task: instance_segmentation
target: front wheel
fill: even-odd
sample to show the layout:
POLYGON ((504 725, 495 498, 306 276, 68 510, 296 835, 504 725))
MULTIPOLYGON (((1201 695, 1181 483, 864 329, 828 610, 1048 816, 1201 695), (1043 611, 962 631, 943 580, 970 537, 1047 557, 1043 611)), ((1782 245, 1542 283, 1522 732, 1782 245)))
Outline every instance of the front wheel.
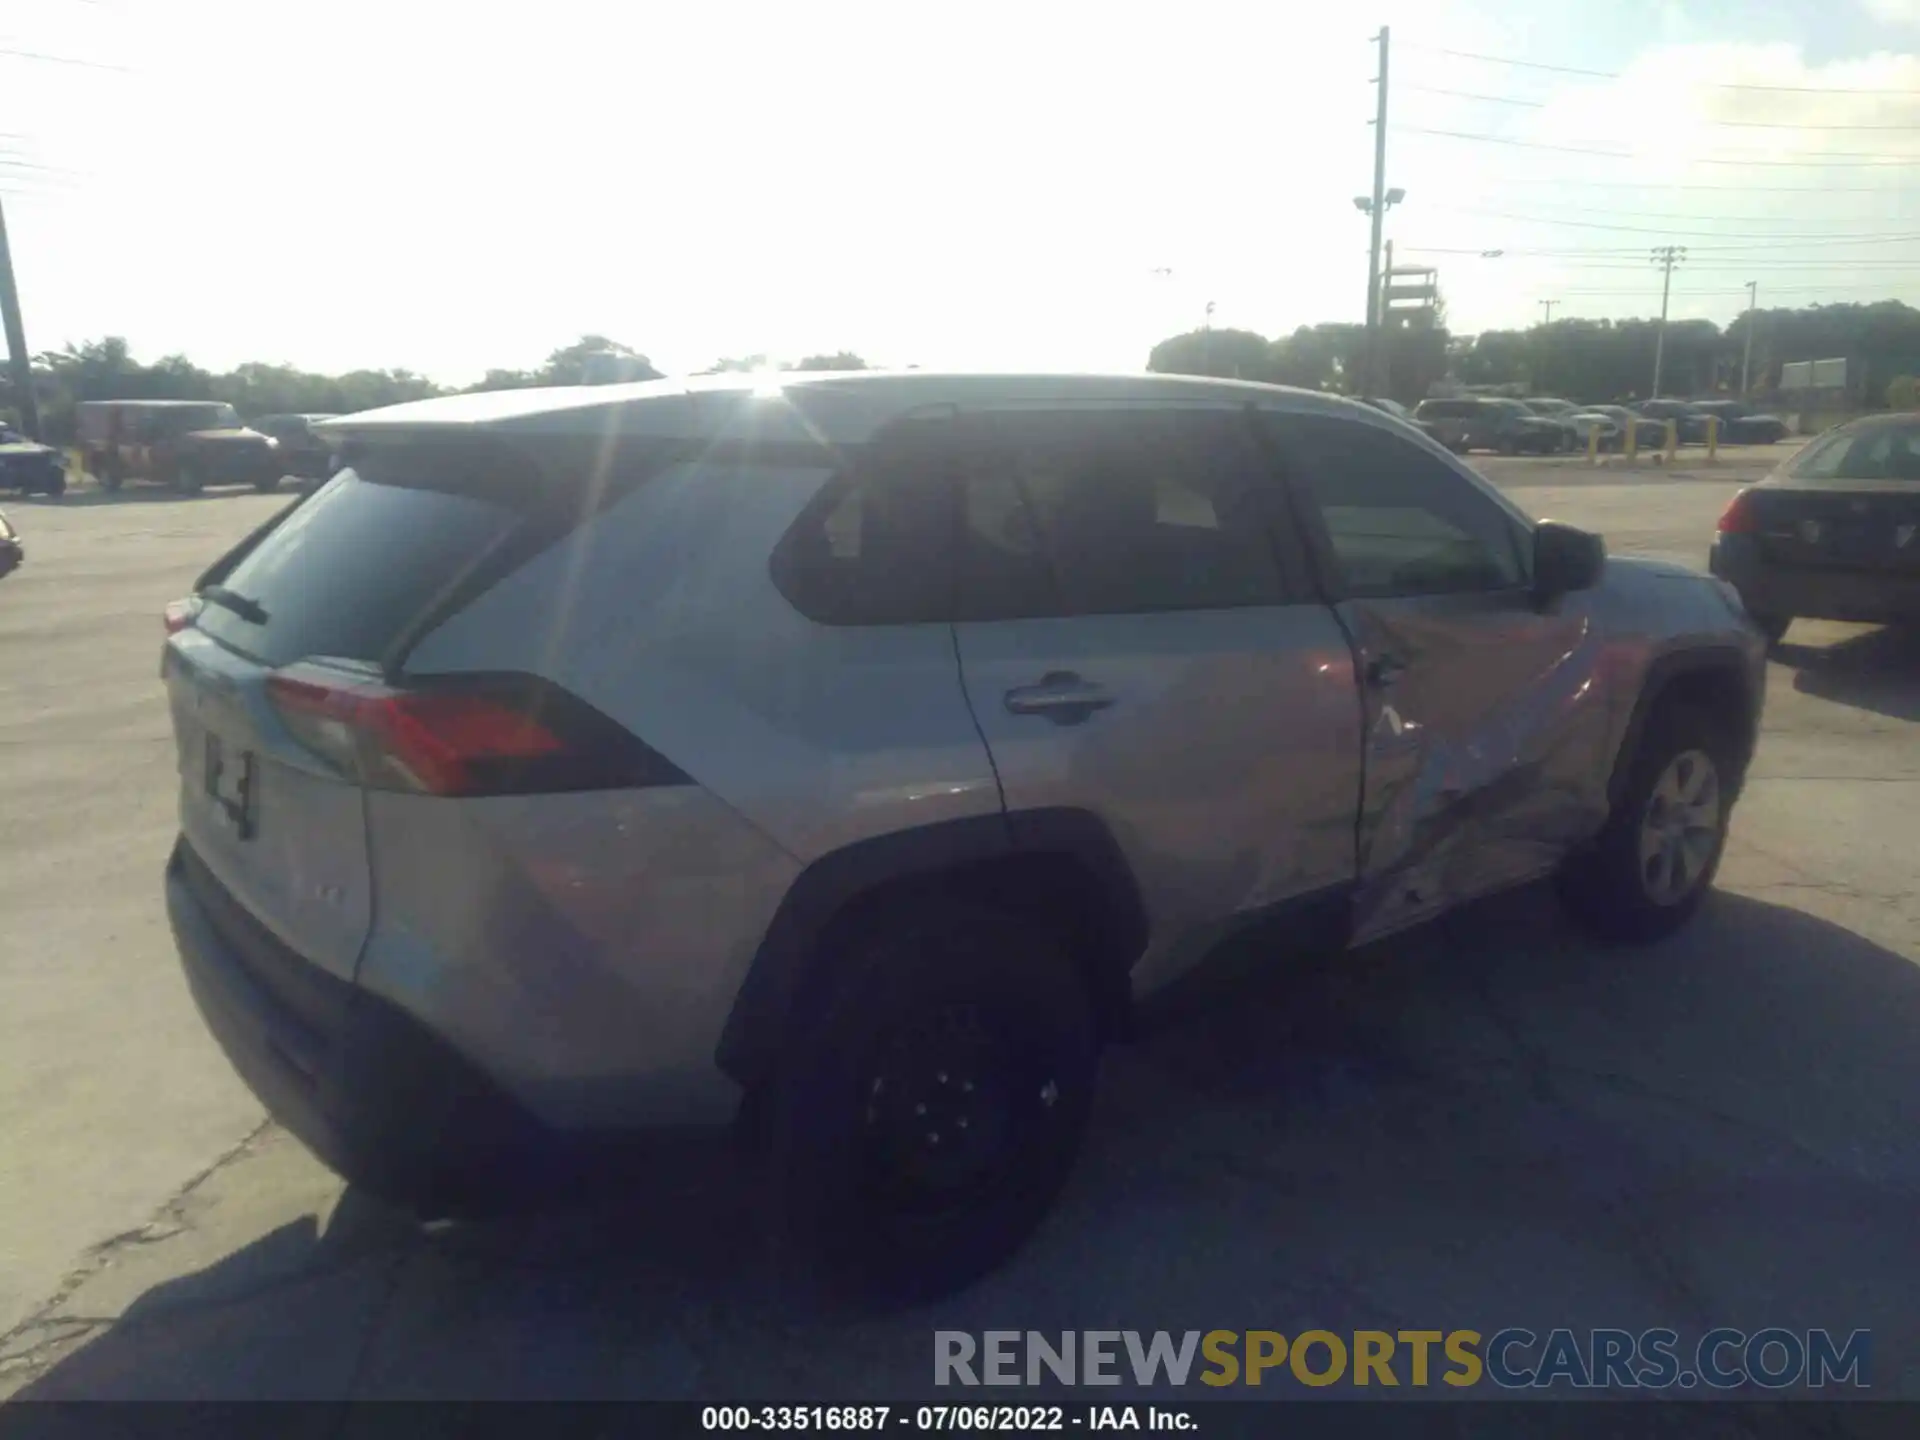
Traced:
POLYGON ((840 928, 822 948, 832 967, 810 1021, 795 1038, 768 1097, 771 1218, 785 1258, 833 1286, 867 1299, 918 1300, 953 1292, 1006 1260, 1037 1228, 1071 1169, 1087 1122, 1097 1064, 1096 1035, 1088 997, 1073 962, 1050 937, 1017 919, 975 906, 940 901, 875 910, 840 928))
POLYGON ((1648 719, 1608 822, 1590 847, 1569 858, 1558 877, 1561 896, 1575 918, 1601 938, 1618 942, 1645 943, 1675 932, 1691 918, 1710 888, 1724 848, 1736 774, 1727 728, 1702 710, 1676 704, 1660 706, 1648 719))

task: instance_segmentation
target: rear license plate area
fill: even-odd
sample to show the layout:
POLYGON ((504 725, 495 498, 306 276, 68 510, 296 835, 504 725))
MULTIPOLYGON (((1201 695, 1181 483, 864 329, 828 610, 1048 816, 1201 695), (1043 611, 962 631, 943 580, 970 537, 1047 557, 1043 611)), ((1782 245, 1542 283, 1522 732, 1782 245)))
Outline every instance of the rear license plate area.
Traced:
POLYGON ((258 817, 258 768, 253 752, 228 745, 218 734, 210 731, 205 735, 203 778, 204 789, 214 808, 240 840, 249 840, 256 833, 258 817))

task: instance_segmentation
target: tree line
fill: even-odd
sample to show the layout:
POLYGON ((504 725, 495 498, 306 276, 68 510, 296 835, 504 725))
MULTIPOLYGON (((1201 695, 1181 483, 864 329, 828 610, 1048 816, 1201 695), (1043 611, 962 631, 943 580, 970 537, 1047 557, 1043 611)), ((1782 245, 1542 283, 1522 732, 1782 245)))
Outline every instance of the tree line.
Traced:
MULTIPOLYGON (((1662 394, 1699 397, 1739 391, 1749 325, 1753 331, 1749 389, 1758 396, 1777 396, 1781 366, 1792 361, 1843 358, 1848 361, 1848 403, 1857 408, 1910 407, 1915 375, 1920 375, 1920 309, 1892 301, 1759 310, 1722 328, 1705 319, 1669 322, 1662 357, 1662 394)), ((1645 319, 1599 320, 1570 317, 1520 330, 1492 330, 1469 336, 1451 336, 1441 317, 1397 318, 1383 330, 1382 389, 1387 396, 1412 405, 1445 380, 1468 386, 1521 384, 1533 393, 1592 403, 1628 403, 1650 396, 1659 322, 1645 319)), ((1351 394, 1360 387, 1366 342, 1363 325, 1321 323, 1272 340, 1247 330, 1200 330, 1168 338, 1153 348, 1147 367, 1156 372, 1234 377, 1351 394)))
MULTIPOLYGON (((64 444, 74 439, 74 406, 86 400, 141 399, 228 401, 244 418, 283 413, 348 413, 447 394, 664 378, 640 351, 603 336, 590 335, 553 351, 542 365, 526 370, 489 369, 477 384, 447 388, 409 369, 361 370, 329 376, 286 365, 251 362, 224 373, 209 371, 181 355, 167 356, 149 364, 136 360, 124 338, 110 337, 34 356, 34 389, 44 433, 49 443, 64 444)), ((859 355, 844 351, 807 357, 791 365, 774 364, 763 356, 721 360, 706 373, 766 369, 835 370, 868 368, 859 355)), ((0 418, 17 416, 18 408, 7 379, 0 374, 0 418)))

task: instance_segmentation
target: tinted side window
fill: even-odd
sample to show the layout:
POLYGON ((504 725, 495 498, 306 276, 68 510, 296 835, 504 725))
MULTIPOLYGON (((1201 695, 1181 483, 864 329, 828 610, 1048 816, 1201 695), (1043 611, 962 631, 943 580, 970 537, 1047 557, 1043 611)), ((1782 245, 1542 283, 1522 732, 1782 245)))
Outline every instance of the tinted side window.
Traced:
POLYGON ((1410 441, 1377 427, 1325 417, 1276 416, 1273 422, 1298 486, 1319 512, 1345 592, 1356 597, 1410 596, 1499 590, 1524 584, 1518 527, 1506 513, 1441 461, 1410 441))
POLYGON ((982 422, 964 453, 960 513, 960 615, 978 620, 1054 615, 1116 614, 1230 608, 1284 603, 1285 594, 1255 477, 1256 457, 1243 417, 1226 412, 1088 412, 998 415, 982 422))
POLYGON ((952 471, 935 448, 902 448, 874 454, 826 486, 783 537, 772 558, 773 581, 795 608, 818 623, 840 625, 946 623, 952 615, 952 471))

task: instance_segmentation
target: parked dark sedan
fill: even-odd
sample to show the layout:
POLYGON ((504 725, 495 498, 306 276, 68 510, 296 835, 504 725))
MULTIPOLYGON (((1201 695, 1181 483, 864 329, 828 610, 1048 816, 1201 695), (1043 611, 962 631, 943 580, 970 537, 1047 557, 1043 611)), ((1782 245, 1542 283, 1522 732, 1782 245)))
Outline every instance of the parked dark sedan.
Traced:
POLYGON ((1634 408, 1641 417, 1664 424, 1668 421, 1674 422, 1679 444, 1704 444, 1706 440, 1706 414, 1690 401, 1670 399, 1656 399, 1643 402, 1634 408))
POLYGON ((1734 444, 1773 444, 1787 437, 1790 431, 1786 422, 1778 416, 1754 411, 1740 402, 1732 400, 1697 401, 1692 408, 1701 416, 1712 416, 1720 420, 1719 442, 1734 444))
POLYGON ((1411 426, 1434 438, 1439 438, 1432 423, 1418 419, 1407 407, 1388 397, 1359 397, 1361 402, 1411 426))
POLYGON ((41 493, 54 496, 64 493, 66 486, 65 463, 60 451, 52 447, 33 442, 4 426, 0 426, 0 489, 23 494, 41 493))
POLYGON ((1522 453, 1547 454, 1568 448, 1570 430, 1561 423, 1533 413, 1522 401, 1500 397, 1467 397, 1424 400, 1414 413, 1417 420, 1433 427, 1431 431, 1442 444, 1462 454, 1478 449, 1494 450, 1509 455, 1522 453))
POLYGON ((1751 616, 1777 641, 1795 617, 1886 623, 1920 623, 1920 414, 1874 416, 1852 422, 1816 439, 1759 484, 1740 490, 1720 519, 1710 558, 1711 572, 1735 586, 1751 616))
POLYGON ((310 484, 317 484, 331 477, 335 458, 330 448, 313 433, 311 424, 336 417, 328 413, 268 414, 253 420, 251 428, 277 441, 277 454, 283 473, 310 484))

